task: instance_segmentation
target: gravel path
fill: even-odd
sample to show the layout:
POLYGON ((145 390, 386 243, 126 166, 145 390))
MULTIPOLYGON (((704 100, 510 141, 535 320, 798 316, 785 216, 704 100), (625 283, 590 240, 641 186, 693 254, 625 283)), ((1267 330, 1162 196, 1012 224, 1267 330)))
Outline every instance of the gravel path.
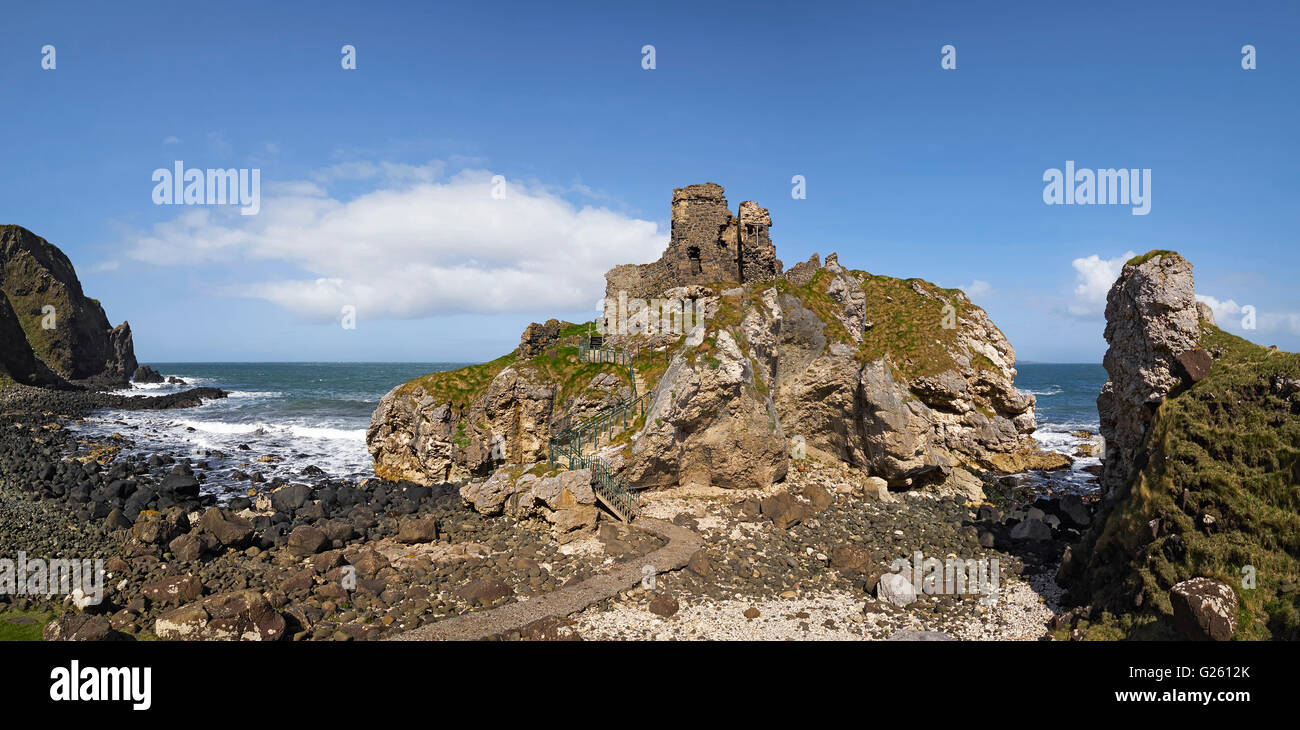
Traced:
POLYGON ((427 625, 391 638, 390 640, 474 640, 516 631, 543 619, 567 616, 638 585, 644 577, 643 566, 650 565, 658 573, 680 569, 686 565, 692 555, 704 545, 702 539, 689 529, 651 518, 640 518, 631 525, 667 539, 667 544, 644 558, 527 601, 519 601, 491 610, 466 614, 427 625))

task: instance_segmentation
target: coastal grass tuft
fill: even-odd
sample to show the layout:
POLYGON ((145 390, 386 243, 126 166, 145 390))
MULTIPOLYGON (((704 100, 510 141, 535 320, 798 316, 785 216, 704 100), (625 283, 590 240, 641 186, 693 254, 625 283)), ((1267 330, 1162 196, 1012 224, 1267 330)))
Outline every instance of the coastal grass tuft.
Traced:
POLYGON ((29 611, 10 610, 0 613, 0 642, 23 641, 41 641, 43 637, 43 630, 45 626, 53 617, 52 613, 33 612, 29 611), (31 623, 15 623, 13 619, 31 620, 31 623))
POLYGON ((1300 639, 1300 418, 1295 417, 1300 403, 1272 386, 1277 381, 1300 381, 1300 355, 1263 348, 1205 323, 1201 346, 1217 355, 1208 377, 1173 393, 1157 409, 1147 465, 1117 503, 1094 542, 1092 573, 1087 579, 1095 602, 1118 609, 1132 609, 1137 596, 1142 596, 1141 610, 1167 621, 1173 615, 1167 592, 1176 582, 1199 576, 1220 580, 1232 587, 1239 597, 1237 639, 1300 639), (1159 519, 1159 536, 1151 540, 1149 522, 1159 519), (1253 589, 1244 580, 1253 574, 1253 589))
POLYGON ((489 362, 449 371, 436 372, 412 380, 399 387, 399 394, 407 394, 419 386, 437 402, 450 403, 458 410, 462 410, 477 397, 486 391, 493 379, 503 370, 515 362, 517 355, 513 352, 489 362))
MULTIPOLYGON (((866 297, 866 316, 871 325, 864 331, 862 343, 858 351, 858 360, 864 364, 888 356, 895 366, 908 380, 928 376, 934 376, 958 366, 952 355, 960 327, 960 318, 970 305, 969 300, 956 289, 945 289, 917 278, 902 279, 853 271, 858 277, 866 297), (947 328, 943 326, 946 317, 955 318, 956 327, 947 328), (945 313, 945 307, 950 305, 952 310, 945 313)), ((990 368, 996 370, 991 360, 987 362, 990 368)))
POLYGON ((1143 254, 1135 256, 1125 263, 1125 267, 1132 266, 1139 266, 1158 256, 1167 256, 1180 257, 1177 252, 1169 250, 1152 250, 1143 254))

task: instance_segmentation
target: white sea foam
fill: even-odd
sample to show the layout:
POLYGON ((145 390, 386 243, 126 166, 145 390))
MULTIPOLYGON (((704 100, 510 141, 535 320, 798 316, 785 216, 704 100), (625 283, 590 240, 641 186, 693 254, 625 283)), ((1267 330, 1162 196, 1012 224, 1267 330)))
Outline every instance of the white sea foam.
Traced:
POLYGON ((182 428, 192 428, 200 432, 224 435, 287 436, 295 438, 365 441, 365 429, 343 429, 324 426, 311 426, 296 424, 238 423, 216 421, 182 420, 175 423, 182 428))

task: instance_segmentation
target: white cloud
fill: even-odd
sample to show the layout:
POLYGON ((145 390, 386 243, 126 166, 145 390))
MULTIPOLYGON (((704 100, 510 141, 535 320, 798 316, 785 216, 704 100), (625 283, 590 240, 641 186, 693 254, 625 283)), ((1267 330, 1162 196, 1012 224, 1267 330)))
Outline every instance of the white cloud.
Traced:
POLYGON ((464 171, 440 183, 441 162, 421 167, 351 162, 322 171, 309 180, 265 185, 260 215, 240 216, 234 207, 193 207, 133 238, 128 256, 160 265, 190 265, 229 262, 287 264, 305 275, 256 280, 230 288, 231 293, 265 299, 317 322, 338 318, 343 305, 356 306, 358 318, 410 318, 458 312, 552 312, 592 310, 604 290, 604 272, 617 264, 654 260, 666 246, 667 237, 654 222, 636 219, 600 207, 578 207, 538 185, 510 180, 505 199, 492 198, 492 173, 480 170, 464 171), (330 180, 382 179, 382 187, 346 201, 332 197, 326 189, 330 180))
POLYGON ((179 138, 173 135, 174 136, 168 136, 163 140, 163 144, 167 145, 178 144, 182 141, 179 138))
POLYGON ((1196 301, 1206 303, 1211 309, 1214 315, 1216 322, 1221 323, 1227 322, 1228 318, 1242 313, 1242 309, 1240 305, 1231 299, 1221 301, 1214 297, 1206 295, 1196 294, 1196 301))
POLYGON ((976 279, 962 289, 972 300, 985 297, 992 293, 993 289, 989 282, 976 279))
POLYGON ((1136 254, 1132 251, 1128 251, 1122 255, 1111 259, 1103 259, 1097 254, 1073 260, 1072 265, 1076 272, 1077 285, 1074 290, 1074 299, 1067 307, 1070 314, 1080 317, 1092 317, 1104 312, 1107 293, 1123 269, 1124 263, 1136 254))
POLYGON ((1287 333, 1300 336, 1300 313, 1281 311, 1260 310, 1249 304, 1238 304, 1234 299, 1220 300, 1213 296, 1196 294, 1197 301, 1205 303, 1213 310, 1216 323, 1221 328, 1249 336, 1252 331, 1243 328, 1243 321, 1247 319, 1247 308, 1254 309, 1255 330, 1264 333, 1287 333))

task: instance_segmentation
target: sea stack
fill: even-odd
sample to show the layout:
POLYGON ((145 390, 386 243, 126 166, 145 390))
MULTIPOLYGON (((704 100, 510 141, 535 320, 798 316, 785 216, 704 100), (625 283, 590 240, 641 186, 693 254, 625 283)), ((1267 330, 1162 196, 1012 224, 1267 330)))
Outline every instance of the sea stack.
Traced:
POLYGON ((429 483, 488 475, 503 466, 522 467, 549 459, 549 439, 634 393, 646 396, 645 413, 606 431, 597 447, 622 479, 637 489, 685 487, 766 488, 785 477, 792 458, 815 457, 867 470, 897 488, 936 487, 983 499, 979 473, 1068 466, 1068 456, 1042 453, 1032 441, 1035 398, 1013 386, 1015 350, 985 313, 960 290, 849 269, 832 253, 784 270, 771 237, 772 215, 756 203, 745 200, 732 215, 721 186, 708 182, 672 191, 670 244, 656 262, 615 267, 606 274, 606 315, 595 324, 531 324, 516 352, 476 367, 418 378, 387 393, 374 414, 366 437, 380 477, 429 483), (602 346, 626 354, 635 367, 607 362, 603 369, 578 357, 591 330, 604 331, 602 346))

